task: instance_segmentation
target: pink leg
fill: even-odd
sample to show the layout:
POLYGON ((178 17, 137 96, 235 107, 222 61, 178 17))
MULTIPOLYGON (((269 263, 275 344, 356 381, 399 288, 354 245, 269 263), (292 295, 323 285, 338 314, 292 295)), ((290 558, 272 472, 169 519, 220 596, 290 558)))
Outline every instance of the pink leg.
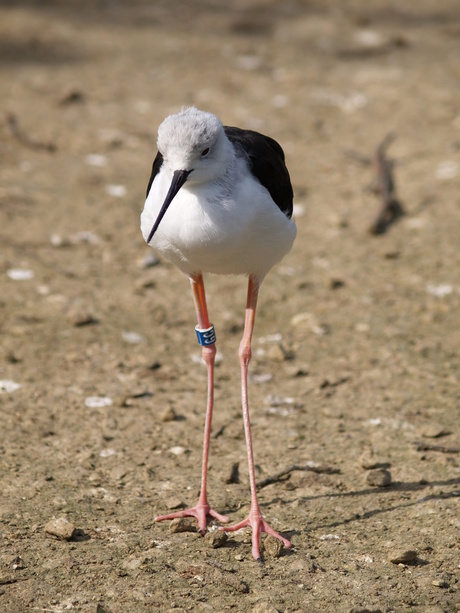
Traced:
POLYGON ((235 531, 247 526, 252 527, 252 555, 256 560, 261 561, 259 545, 260 534, 264 532, 281 540, 286 547, 290 548, 292 543, 273 530, 263 518, 259 506, 256 493, 255 473, 248 403, 247 379, 248 375, 248 365, 251 358, 251 343, 254 325, 258 293, 260 281, 254 277, 250 275, 248 286, 248 294, 243 338, 240 345, 239 354, 241 366, 242 388, 242 407, 248 459, 249 476, 251 493, 251 506, 248 518, 234 525, 220 529, 227 531, 235 531))
MULTIPOLYGON (((182 517, 194 516, 198 521, 199 531, 203 536, 206 531, 207 521, 208 514, 224 524, 229 521, 228 517, 221 515, 211 508, 207 500, 207 471, 213 407, 214 389, 214 368, 216 349, 215 344, 211 345, 202 347, 202 355, 207 367, 208 375, 208 389, 207 406, 204 435, 202 467, 201 489, 199 499, 196 506, 185 510, 156 517, 154 521, 160 521, 182 517)), ((190 277, 198 322, 200 329, 206 329, 210 327, 207 310, 204 286, 202 274, 190 277)))

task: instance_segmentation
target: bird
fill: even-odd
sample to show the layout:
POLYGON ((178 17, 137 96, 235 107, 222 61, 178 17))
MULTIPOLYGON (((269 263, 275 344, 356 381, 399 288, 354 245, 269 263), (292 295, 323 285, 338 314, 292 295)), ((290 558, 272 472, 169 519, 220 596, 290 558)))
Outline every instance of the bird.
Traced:
POLYGON ((266 533, 280 540, 288 549, 292 546, 289 540, 272 529, 261 513, 257 495, 248 399, 248 368, 252 353, 251 347, 259 289, 266 275, 291 249, 296 236, 296 226, 293 218, 293 191, 282 147, 272 138, 251 130, 225 126, 214 114, 191 107, 185 107, 180 111, 165 118, 158 128, 157 153, 154 159, 141 218, 141 232, 146 243, 178 267, 189 278, 198 323, 195 329, 207 370, 207 401, 204 433, 200 496, 194 507, 156 517, 155 522, 181 517, 195 517, 198 522, 198 532, 206 534, 208 516, 225 525, 230 519, 213 509, 208 501, 207 474, 212 417, 214 405, 214 368, 216 352, 216 333, 208 314, 203 274, 244 275, 249 279, 243 333, 238 352, 240 362, 242 411, 247 451, 250 491, 250 511, 245 519, 231 526, 220 526, 221 531, 232 532, 248 526, 252 529, 252 556, 261 563, 260 534, 266 533))

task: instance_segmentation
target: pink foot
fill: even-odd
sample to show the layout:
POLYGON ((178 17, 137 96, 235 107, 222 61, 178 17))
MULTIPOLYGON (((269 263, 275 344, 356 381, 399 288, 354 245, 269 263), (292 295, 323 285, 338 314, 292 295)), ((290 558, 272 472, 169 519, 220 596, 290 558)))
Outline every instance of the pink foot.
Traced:
POLYGON ((158 516, 154 519, 157 522, 165 520, 169 520, 182 517, 195 517, 198 521, 199 528, 198 532, 204 535, 206 533, 207 521, 207 517, 208 515, 216 519, 221 523, 225 523, 229 521, 229 518, 218 513, 210 507, 208 503, 198 502, 197 506, 185 510, 168 514, 158 516))
POLYGON ((263 518, 259 510, 255 511, 251 510, 248 517, 244 520, 232 526, 226 527, 222 527, 219 529, 228 532, 232 532, 248 526, 252 527, 252 555, 257 561, 262 562, 260 554, 259 543, 260 534, 265 533, 282 541, 285 547, 291 548, 292 544, 278 533, 271 528, 263 518))

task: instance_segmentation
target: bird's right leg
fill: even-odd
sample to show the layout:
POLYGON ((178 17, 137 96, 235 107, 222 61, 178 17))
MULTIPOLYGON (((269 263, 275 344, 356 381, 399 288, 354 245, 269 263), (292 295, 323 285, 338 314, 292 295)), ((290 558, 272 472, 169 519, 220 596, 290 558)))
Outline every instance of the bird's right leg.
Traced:
POLYGON ((198 320, 197 335, 202 348, 202 356, 207 368, 208 379, 207 404, 204 434, 200 499, 195 507, 181 511, 156 517, 155 521, 192 516, 197 518, 199 526, 199 532, 203 534, 206 532, 207 520, 208 515, 223 523, 228 522, 228 517, 221 515, 211 508, 207 499, 207 473, 214 394, 214 369, 216 349, 213 328, 209 321, 203 279, 201 274, 190 276, 191 286, 198 320))

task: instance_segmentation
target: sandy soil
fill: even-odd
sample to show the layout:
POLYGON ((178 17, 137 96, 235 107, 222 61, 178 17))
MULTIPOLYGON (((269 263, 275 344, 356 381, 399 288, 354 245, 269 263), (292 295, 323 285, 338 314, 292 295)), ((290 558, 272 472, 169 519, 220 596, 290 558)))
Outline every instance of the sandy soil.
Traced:
MULTIPOLYGON (((460 611, 460 426, 460 248, 460 6, 457 0, 294 1, 72 1, 12 2, 0 2, 0 240, 0 416, 0 611, 10 613, 26 611, 105 613, 160 611, 460 611), (186 103, 214 112, 227 124, 256 129, 274 136, 284 147, 295 190, 298 236, 293 251, 267 278, 261 290, 250 390, 258 479, 263 480, 295 465, 319 470, 298 470, 259 490, 263 512, 275 528, 293 540, 293 549, 276 557, 267 543, 264 567, 253 561, 247 533, 233 534, 224 547, 214 549, 195 532, 170 533, 168 523, 154 524, 155 514, 194 503, 198 494, 206 379, 194 333, 194 310, 186 278, 164 260, 152 267, 138 227, 160 121, 186 103), (370 188, 376 171, 364 163, 391 130, 398 136, 389 150, 405 215, 378 237, 367 231, 381 204, 370 188), (61 517, 72 524, 63 541, 49 534, 48 522, 61 517), (391 471, 391 485, 378 486, 381 468, 391 471)), ((246 287, 242 277, 208 277, 209 308, 218 334, 219 361, 209 479, 211 504, 235 520, 247 515, 249 498, 241 412, 237 350, 242 329, 246 287), (233 464, 239 463, 239 483, 228 483, 233 464)))

